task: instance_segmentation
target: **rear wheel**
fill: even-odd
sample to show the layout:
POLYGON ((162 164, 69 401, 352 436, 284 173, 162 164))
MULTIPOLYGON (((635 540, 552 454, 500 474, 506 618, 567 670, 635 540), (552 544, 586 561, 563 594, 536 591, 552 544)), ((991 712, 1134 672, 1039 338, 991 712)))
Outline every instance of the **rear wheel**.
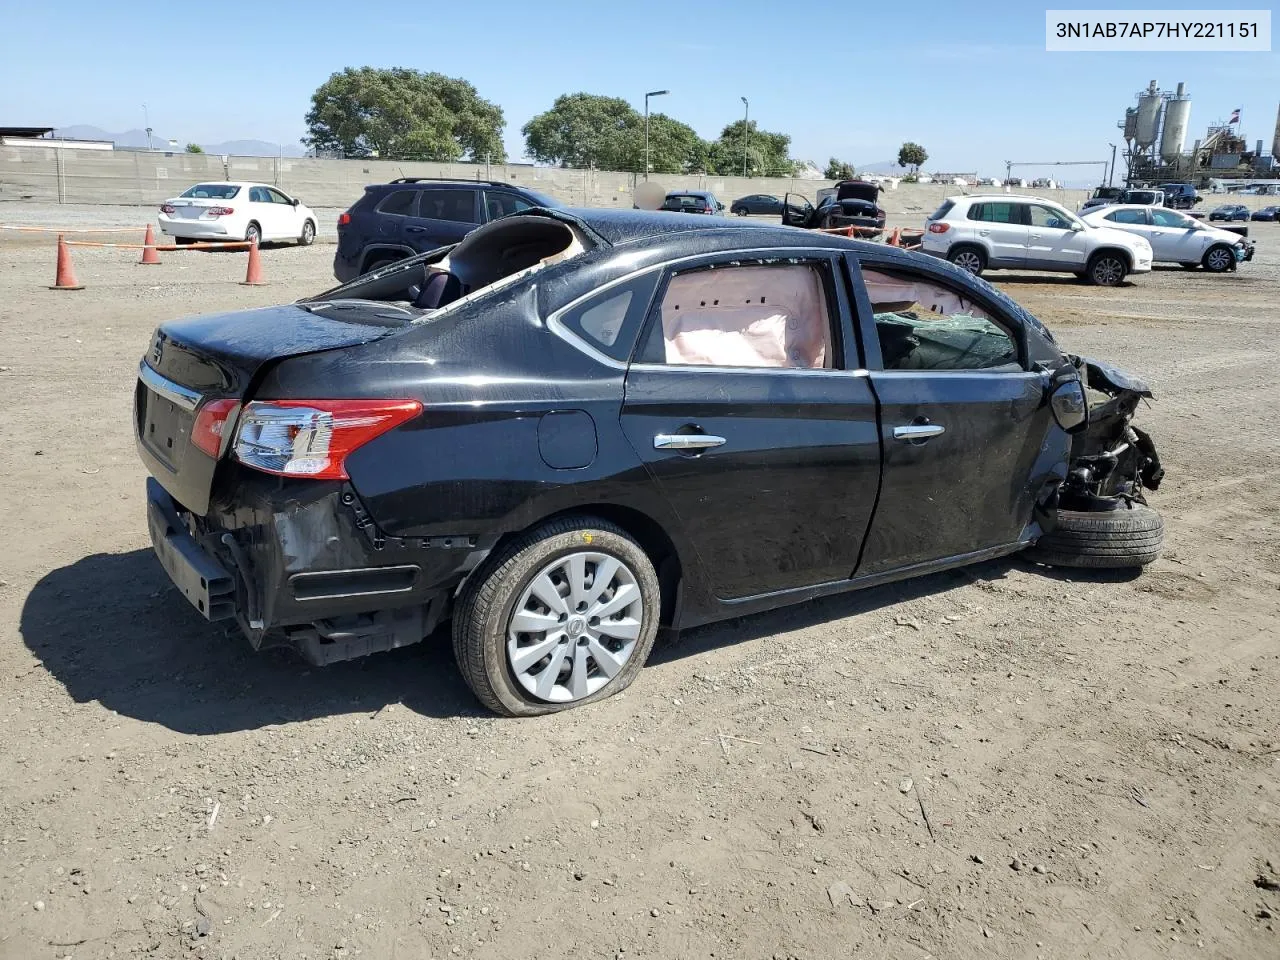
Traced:
POLYGON ((1234 255, 1231 249, 1225 245, 1215 245, 1206 252, 1202 262, 1204 267, 1211 272, 1218 273, 1224 272, 1230 269, 1234 262, 1234 255))
POLYGON ((660 587, 652 564, 640 546, 621 529, 597 518, 581 517, 556 521, 527 533, 477 572, 465 589, 453 620, 453 649, 461 674, 478 699, 489 709, 509 717, 552 713, 605 698, 626 688, 642 668, 653 646, 660 616, 660 587))
POLYGON ((750 213, 746 207, 736 207, 730 211, 738 216, 743 217, 747 216, 750 213))
POLYGON ((401 258, 393 256, 381 255, 370 258, 361 269, 361 275, 369 273, 387 266, 398 261, 401 258))
POLYGON ((1029 560, 1049 566, 1084 568, 1128 568, 1145 566, 1160 557, 1163 540, 1163 524, 1159 513, 1144 504, 1126 502, 1122 508, 1109 511, 1087 512, 1058 509, 1055 529, 1041 537, 1026 553, 1029 560))
POLYGON ((969 246, 960 246, 952 249, 948 254, 947 259, 956 266, 976 276, 980 275, 986 267, 986 257, 980 249, 969 246))
POLYGON ((1094 256, 1090 261, 1086 270, 1086 275, 1089 281, 1095 285, 1108 287, 1117 286, 1122 283, 1128 271, 1128 265, 1120 254, 1108 252, 1102 252, 1094 256))
POLYGON ((301 234, 299 240, 299 244, 303 246, 309 246, 314 242, 316 234, 316 228, 314 222, 308 219, 303 225, 301 234))

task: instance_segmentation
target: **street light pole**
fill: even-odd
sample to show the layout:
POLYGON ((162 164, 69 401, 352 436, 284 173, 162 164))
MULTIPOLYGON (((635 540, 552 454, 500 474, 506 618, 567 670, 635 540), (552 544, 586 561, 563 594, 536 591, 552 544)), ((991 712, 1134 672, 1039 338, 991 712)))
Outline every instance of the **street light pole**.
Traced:
POLYGON ((149 123, 149 113, 147 105, 144 103, 142 104, 144 111, 144 122, 145 132, 147 136, 148 144, 148 151, 153 150, 152 139, 152 129, 149 123))
POLYGON ((669 90, 661 90, 645 93, 645 135, 644 158, 644 179, 648 181, 649 167, 649 98, 668 94, 669 90))
POLYGON ((748 99, 744 96, 740 97, 744 105, 744 119, 743 142, 743 177, 748 177, 748 166, 747 151, 749 124, 749 106, 748 99))
POLYGON ((1108 187, 1112 186, 1114 177, 1114 169, 1116 154, 1116 144, 1108 143, 1112 151, 1110 168, 1110 172, 1108 176, 1108 187))

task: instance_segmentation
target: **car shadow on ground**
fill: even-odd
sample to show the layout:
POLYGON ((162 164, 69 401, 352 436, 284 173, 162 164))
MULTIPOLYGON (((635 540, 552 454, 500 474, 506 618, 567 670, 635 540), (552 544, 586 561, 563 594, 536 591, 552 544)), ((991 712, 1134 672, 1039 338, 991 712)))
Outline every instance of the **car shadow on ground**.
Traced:
MULTIPOLYGON (((284 651, 255 653, 233 625, 205 623, 172 586, 150 549, 120 554, 95 554, 46 574, 29 593, 21 612, 20 631, 27 646, 76 702, 98 702, 117 713, 187 734, 217 734, 334 715, 376 711, 395 702, 424 715, 443 718, 489 716, 469 692, 455 667, 446 626, 419 645, 316 669, 284 651)), ((921 577, 660 637, 649 664, 667 663, 719 648, 829 622, 980 581, 999 580, 1024 560, 1004 558, 957 570, 921 577)), ((1037 571, 1061 580, 1115 581, 1137 575, 1107 571, 1051 571, 1036 566, 1037 571)))

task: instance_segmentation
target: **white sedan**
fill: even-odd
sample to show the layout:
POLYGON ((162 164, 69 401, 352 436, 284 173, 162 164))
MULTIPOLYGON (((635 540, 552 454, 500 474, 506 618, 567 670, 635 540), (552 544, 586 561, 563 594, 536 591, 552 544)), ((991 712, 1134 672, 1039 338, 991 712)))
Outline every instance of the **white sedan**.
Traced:
POLYGON ((1236 233, 1214 227, 1175 210, 1157 206, 1125 204, 1099 208, 1082 215, 1081 219, 1095 226, 1112 228, 1139 235, 1147 239, 1151 245, 1156 262, 1178 263, 1189 269, 1199 266, 1218 274, 1234 268, 1239 262, 1253 259, 1254 245, 1236 233))
POLYGON ((315 239, 317 219, 313 211, 274 186, 247 182, 210 182, 197 184, 161 205, 158 220, 162 232, 176 238, 178 242, 242 240, 276 241, 286 240, 309 246, 315 239))

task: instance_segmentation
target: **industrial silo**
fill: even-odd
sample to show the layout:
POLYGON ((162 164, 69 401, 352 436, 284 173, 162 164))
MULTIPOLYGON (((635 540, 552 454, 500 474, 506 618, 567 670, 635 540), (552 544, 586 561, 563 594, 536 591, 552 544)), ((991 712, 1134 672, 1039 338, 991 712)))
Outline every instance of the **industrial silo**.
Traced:
POLYGON ((1130 107, 1126 109, 1123 124, 1123 139, 1127 142, 1131 142, 1136 138, 1137 120, 1137 108, 1130 107))
POLYGON ((1135 142, 1142 149, 1149 148, 1156 142, 1163 99, 1155 80, 1152 80, 1148 89, 1139 95, 1136 121, 1135 142))
POLYGON ((1175 161, 1182 153, 1190 117, 1191 99, 1184 92, 1185 85, 1179 82, 1176 94, 1168 100, 1164 108, 1164 122, 1160 145, 1160 155, 1165 162, 1175 161))

